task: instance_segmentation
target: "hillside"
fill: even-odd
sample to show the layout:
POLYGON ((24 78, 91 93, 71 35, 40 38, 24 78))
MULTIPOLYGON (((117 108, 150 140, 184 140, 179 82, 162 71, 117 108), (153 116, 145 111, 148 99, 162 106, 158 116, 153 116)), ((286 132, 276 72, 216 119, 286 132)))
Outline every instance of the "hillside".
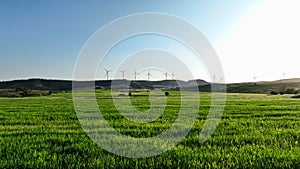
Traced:
MULTIPOLYGON (((98 88, 108 89, 112 86, 115 88, 123 88, 126 86, 130 85, 131 88, 135 88, 139 89, 144 88, 175 88, 179 86, 183 86, 186 87, 191 86, 191 85, 196 83, 199 85, 209 84, 209 83, 203 80, 194 80, 186 82, 185 81, 177 80, 173 80, 151 81, 139 81, 117 80, 98 80, 96 81, 95 82, 95 87, 98 88)), ((72 90, 72 81, 64 80, 58 80, 36 79, 29 79, 27 80, 17 80, 0 82, 0 89, 15 89, 19 88, 23 89, 42 90, 64 91, 68 91, 72 90)), ((84 87, 84 81, 80 82, 78 83, 81 83, 84 87)))
POLYGON ((244 93, 265 93, 278 92, 278 93, 286 91, 284 92, 288 92, 297 91, 300 89, 300 78, 295 78, 293 79, 286 79, 274 81, 265 81, 253 83, 239 83, 231 84, 227 85, 227 91, 233 93, 237 92, 244 93))
POLYGON ((64 80, 56 80, 38 79, 30 79, 26 80, 17 80, 0 82, 0 89, 15 89, 19 88, 37 90, 53 90, 57 91, 64 90, 71 90, 72 88, 72 81, 64 80))
MULTIPOLYGON (((209 92, 211 88, 211 84, 203 80, 197 80, 185 81, 177 80, 147 81, 139 81, 117 80, 99 80, 95 82, 95 87, 99 89, 109 89, 112 85, 114 89, 115 88, 123 88, 126 86, 130 85, 130 88, 139 89, 146 89, 159 88, 174 89, 180 86, 187 89, 195 84, 195 81, 199 87, 199 90, 203 92, 209 92)), ((268 94, 272 92, 278 93, 283 92, 287 92, 294 93, 300 90, 300 78, 296 78, 292 79, 285 79, 274 81, 265 81, 257 82, 235 83, 227 84, 227 92, 232 93, 263 93, 268 94)), ((14 90, 19 89, 43 90, 50 91, 68 91, 72 90, 72 81, 68 80, 58 80, 36 79, 29 79, 27 80, 19 80, 0 82, 0 89, 10 89, 14 90)), ((221 84, 214 84, 218 87, 221 84)), ((78 82, 83 84, 86 82, 78 82)))
MULTIPOLYGON (((300 78, 295 78, 293 79, 285 79, 274 81, 266 81, 256 82, 234 83, 228 84, 226 85, 226 89, 228 93, 257 93, 270 94, 271 92, 275 94, 278 93, 296 94, 299 93, 300 89, 300 78)), ((210 84, 205 84, 207 85, 200 85, 199 87, 199 91, 205 92, 209 92, 210 90, 210 84)), ((215 85, 217 89, 219 84, 215 84, 215 85)))

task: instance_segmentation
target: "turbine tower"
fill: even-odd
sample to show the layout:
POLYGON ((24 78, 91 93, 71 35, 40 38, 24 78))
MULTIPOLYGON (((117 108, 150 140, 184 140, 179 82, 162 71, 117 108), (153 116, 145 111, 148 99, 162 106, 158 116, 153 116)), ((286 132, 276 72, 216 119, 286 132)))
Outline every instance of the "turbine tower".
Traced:
POLYGON ((285 77, 286 73, 283 73, 283 79, 285 79, 285 77))
POLYGON ((224 82, 223 81, 223 77, 220 77, 220 83, 224 82))
POLYGON ((152 76, 150 72, 150 69, 147 74, 146 74, 148 78, 148 81, 150 81, 150 76, 152 76))
POLYGON ((134 74, 134 78, 136 82, 137 75, 139 74, 135 69, 133 76, 134 74))
POLYGON ((174 80, 175 74, 173 72, 171 75, 172 80, 174 80))
POLYGON ((110 72, 112 71, 105 68, 104 69, 106 73, 107 80, 108 80, 108 76, 109 72, 110 72))
POLYGON ((214 75, 212 77, 214 83, 216 80, 216 75, 214 75))
POLYGON ((164 74, 165 76, 166 81, 168 78, 168 73, 166 71, 164 74))
POLYGON ((253 76, 254 82, 255 82, 258 77, 257 76, 253 76))
POLYGON ((123 79, 125 79, 125 74, 126 70, 122 70, 120 71, 122 74, 123 79))

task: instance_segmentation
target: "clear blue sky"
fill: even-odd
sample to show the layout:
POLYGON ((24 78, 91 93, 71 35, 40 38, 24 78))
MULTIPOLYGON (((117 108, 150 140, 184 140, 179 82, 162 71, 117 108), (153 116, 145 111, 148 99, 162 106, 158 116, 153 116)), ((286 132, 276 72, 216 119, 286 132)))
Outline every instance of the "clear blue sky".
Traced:
MULTIPOLYGON (((227 37, 229 33, 260 1, 256 0, 215 0, 207 1, 195 0, 191 1, 171 0, 129 0, 90 1, 68 0, 29 0, 25 1, 17 0, 1 0, 0 5, 0 80, 5 80, 31 78, 39 78, 72 79, 75 62, 82 47, 90 36, 101 27, 109 22, 122 16, 139 12, 162 12, 178 16, 186 20, 195 26, 216 46, 227 37)), ((98 77, 103 78, 104 74, 98 77)))

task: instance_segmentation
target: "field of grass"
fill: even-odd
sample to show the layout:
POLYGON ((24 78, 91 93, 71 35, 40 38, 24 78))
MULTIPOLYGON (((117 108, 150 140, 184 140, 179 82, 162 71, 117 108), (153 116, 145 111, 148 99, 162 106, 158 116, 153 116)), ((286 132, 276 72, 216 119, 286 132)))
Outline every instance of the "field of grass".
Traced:
MULTIPOLYGON (((201 93, 201 104, 195 125, 187 137, 179 144, 163 154, 148 158, 134 159, 118 156, 110 153, 98 146, 90 139, 81 127, 73 107, 72 93, 57 93, 49 96, 21 98, 0 98, 0 168, 81 168, 85 167, 92 168, 300 168, 300 100, 288 98, 284 96, 269 96, 261 94, 227 94, 227 99, 223 117, 212 137, 202 144, 198 142, 199 135, 210 106, 210 93, 201 93)), ((156 135, 166 130, 175 120, 178 114, 180 100, 178 91, 170 91, 165 112, 154 122, 147 124, 130 123, 130 121, 120 116, 113 105, 110 92, 103 90, 97 90, 97 96, 100 109, 109 123, 118 131, 124 134, 136 137, 148 137, 156 135)), ((150 108, 146 91, 130 97, 133 104, 138 110, 144 111, 150 108)))

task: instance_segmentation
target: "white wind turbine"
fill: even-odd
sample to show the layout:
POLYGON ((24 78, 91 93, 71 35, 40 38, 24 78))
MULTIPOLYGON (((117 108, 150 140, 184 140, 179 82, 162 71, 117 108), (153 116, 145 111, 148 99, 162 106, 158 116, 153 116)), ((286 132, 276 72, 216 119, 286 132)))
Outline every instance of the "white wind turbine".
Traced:
POLYGON ((109 72, 110 72, 112 71, 105 68, 104 69, 106 73, 107 80, 108 80, 108 76, 109 72))
POLYGON ((173 72, 171 75, 172 80, 174 80, 175 74, 173 72))
POLYGON ((214 75, 212 76, 213 82, 216 82, 216 75, 214 75))
POLYGON ((148 78, 148 81, 150 81, 150 76, 152 76, 150 72, 150 69, 147 74, 146 74, 148 78))
POLYGON ((134 76, 135 82, 137 80, 137 76, 139 73, 135 70, 133 74, 134 76))
POLYGON ((122 70, 120 71, 122 74, 123 79, 125 79, 125 72, 128 70, 122 70))
POLYGON ((166 72, 164 73, 165 77, 166 81, 168 78, 168 74, 169 76, 168 72, 166 72))
POLYGON ((254 83, 258 77, 257 76, 253 76, 253 77, 254 83))
POLYGON ((220 83, 224 82, 223 81, 223 77, 220 77, 220 83))

